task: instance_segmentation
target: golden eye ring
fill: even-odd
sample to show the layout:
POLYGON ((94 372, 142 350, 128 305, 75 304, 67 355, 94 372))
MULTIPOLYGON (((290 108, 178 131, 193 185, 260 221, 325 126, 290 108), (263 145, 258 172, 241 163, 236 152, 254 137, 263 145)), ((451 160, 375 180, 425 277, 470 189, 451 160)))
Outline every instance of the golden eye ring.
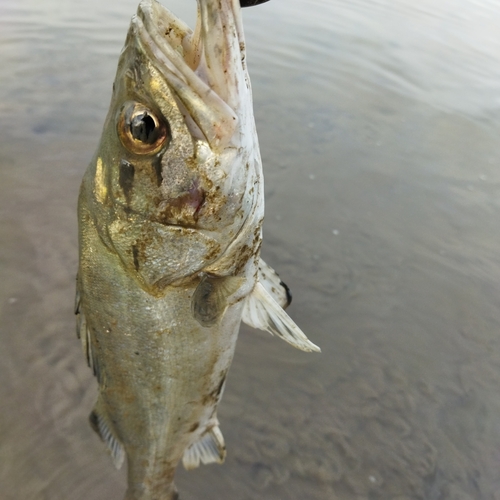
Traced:
POLYGON ((160 116, 144 105, 137 102, 127 101, 122 106, 118 114, 117 125, 117 133, 124 147, 131 152, 135 154, 142 155, 155 153, 170 142, 170 131, 167 122, 160 116))

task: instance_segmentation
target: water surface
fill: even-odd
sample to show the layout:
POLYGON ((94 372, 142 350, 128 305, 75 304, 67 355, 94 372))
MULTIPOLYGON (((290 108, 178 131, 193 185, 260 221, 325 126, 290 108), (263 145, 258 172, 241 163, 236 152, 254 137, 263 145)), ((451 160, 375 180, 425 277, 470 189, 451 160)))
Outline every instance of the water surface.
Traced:
MULTIPOLYGON (((278 270, 295 295, 289 313, 324 353, 307 355, 264 333, 243 328, 220 412, 221 427, 229 449, 226 464, 180 473, 177 481, 183 500, 317 499, 321 500, 500 499, 500 206, 500 5, 492 0, 389 1, 385 0, 274 0, 244 13, 257 122, 266 177, 266 210, 264 258, 278 270)), ((118 55, 137 1, 3 0, 0 5, 0 381, 0 480, 2 500, 121 499, 125 488, 124 471, 117 472, 86 420, 97 392, 75 337, 72 307, 77 260, 76 199, 81 176, 97 145, 108 105, 118 55)), ((163 0, 176 14, 193 22, 194 1, 163 0)))

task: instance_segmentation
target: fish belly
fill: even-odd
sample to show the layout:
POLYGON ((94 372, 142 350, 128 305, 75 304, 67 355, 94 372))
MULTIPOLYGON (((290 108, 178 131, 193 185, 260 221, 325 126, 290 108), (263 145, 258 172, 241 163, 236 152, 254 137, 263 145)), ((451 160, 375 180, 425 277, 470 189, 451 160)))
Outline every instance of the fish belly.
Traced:
POLYGON ((129 487, 126 499, 163 500, 175 498, 173 479, 175 468, 188 447, 203 436, 204 432, 217 425, 216 408, 227 372, 232 360, 242 314, 242 302, 229 307, 216 325, 204 328, 194 319, 191 309, 191 299, 199 279, 182 286, 169 286, 161 297, 154 297, 142 289, 136 280, 121 264, 118 256, 103 244, 85 206, 80 206, 81 223, 79 283, 82 311, 85 315, 91 361, 99 383, 99 395, 95 410, 113 436, 123 447, 127 458, 129 487))

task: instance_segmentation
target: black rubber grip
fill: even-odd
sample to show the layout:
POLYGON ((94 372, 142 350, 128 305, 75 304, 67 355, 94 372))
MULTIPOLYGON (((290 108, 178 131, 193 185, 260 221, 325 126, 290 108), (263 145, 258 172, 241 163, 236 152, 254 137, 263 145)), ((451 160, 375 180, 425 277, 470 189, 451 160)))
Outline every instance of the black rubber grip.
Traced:
POLYGON ((269 0, 240 0, 240 3, 241 7, 248 7, 258 5, 266 2, 269 0))

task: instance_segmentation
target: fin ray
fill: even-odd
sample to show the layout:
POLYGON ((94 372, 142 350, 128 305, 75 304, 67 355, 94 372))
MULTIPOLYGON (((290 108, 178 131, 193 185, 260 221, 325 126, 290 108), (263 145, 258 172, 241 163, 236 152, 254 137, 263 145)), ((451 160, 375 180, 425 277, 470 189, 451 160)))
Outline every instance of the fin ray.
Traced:
POLYGON ((83 352, 88 365, 100 384, 103 382, 99 361, 94 348, 93 347, 93 342, 89 326, 87 325, 85 314, 80 310, 77 316, 77 335, 81 342, 83 352))
MULTIPOLYGON (((74 314, 77 315, 78 315, 80 311, 80 308, 81 298, 79 289, 78 285, 78 281, 77 283, 76 291, 75 295, 74 310, 74 314)), ((77 279, 78 280, 78 276, 77 279)))
POLYGON ((320 348, 311 342, 301 330, 281 307, 266 289, 263 284, 258 281, 252 292, 246 299, 243 311, 243 315, 242 319, 244 323, 255 328, 266 331, 281 338, 293 346, 301 350, 308 352, 321 352, 320 348))
POLYGON ((215 426, 203 434, 201 438, 185 450, 182 461, 186 470, 197 468, 200 464, 200 462, 204 464, 215 463, 223 463, 226 455, 226 450, 223 436, 218 426, 215 426))
POLYGON ((292 296, 289 288, 280 278, 277 272, 265 262, 261 259, 259 259, 258 270, 258 279, 267 291, 282 308, 285 309, 289 306, 292 300, 292 296))
POLYGON ((245 278, 231 276, 227 277, 218 277, 205 275, 201 280, 193 295, 191 304, 193 316, 202 326, 207 327, 215 325, 222 316, 228 305, 227 299, 237 291, 241 287, 244 282, 245 278))
POLYGON ((125 453, 123 446, 115 434, 110 423, 103 413, 97 409, 99 402, 89 416, 90 423, 94 431, 98 434, 102 441, 106 444, 111 455, 116 468, 120 469, 124 461, 125 453))

